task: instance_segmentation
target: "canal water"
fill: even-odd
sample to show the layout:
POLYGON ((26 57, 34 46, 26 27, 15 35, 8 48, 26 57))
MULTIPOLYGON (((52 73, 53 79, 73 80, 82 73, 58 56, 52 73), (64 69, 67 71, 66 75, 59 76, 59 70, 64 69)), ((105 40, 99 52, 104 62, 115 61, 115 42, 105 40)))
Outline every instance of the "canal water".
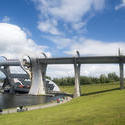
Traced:
POLYGON ((24 95, 23 94, 17 95, 4 94, 0 94, 0 108, 4 109, 17 107, 22 105, 25 106, 35 105, 39 104, 43 104, 53 101, 51 100, 55 100, 55 98, 50 96, 38 96, 24 95))

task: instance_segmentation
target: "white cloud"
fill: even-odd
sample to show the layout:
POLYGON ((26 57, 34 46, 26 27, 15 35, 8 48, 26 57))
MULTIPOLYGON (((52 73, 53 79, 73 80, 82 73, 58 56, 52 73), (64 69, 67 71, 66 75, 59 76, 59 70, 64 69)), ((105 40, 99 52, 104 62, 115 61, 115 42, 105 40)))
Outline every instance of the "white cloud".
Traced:
POLYGON ((73 72, 73 65, 48 65, 47 70, 47 75, 52 77, 53 78, 62 77, 73 76, 74 75, 73 72))
POLYGON ((29 31, 30 30, 24 27, 23 30, 27 35, 27 36, 31 37, 32 35, 33 34, 29 31))
POLYGON ((105 0, 93 0, 94 8, 96 10, 102 10, 105 6, 105 0))
MULTIPOLYGON (((23 57, 24 56, 28 55, 32 57, 43 57, 41 53, 42 52, 46 52, 47 56, 49 57, 51 56, 50 52, 46 51, 47 49, 47 47, 45 46, 40 46, 36 44, 33 40, 27 37, 27 35, 19 26, 6 23, 0 23, 0 56, 4 56, 8 58, 18 58, 18 59, 23 57)), ((14 73, 24 73, 24 71, 19 67, 11 67, 11 72, 14 73)), ((1 60, 3 60, 2 57, 1 60)), ((1 72, 0 75, 1 77, 1 72)))
MULTIPOLYGON (((81 68, 81 76, 89 76, 98 77, 102 74, 107 74, 112 72, 116 72, 117 74, 118 76, 119 74, 119 66, 116 64, 117 65, 113 64, 87 64, 89 65, 85 64, 83 65, 82 63, 81 68)), ((59 77, 57 78, 72 76, 73 78, 74 74, 74 66, 72 65, 48 65, 47 75, 53 77, 51 78, 55 78, 59 77)))
MULTIPOLYGON (((73 57, 77 54, 76 53, 75 50, 79 50, 81 56, 109 56, 114 55, 114 56, 118 55, 118 49, 121 48, 121 52, 124 56, 125 52, 125 51, 122 50, 125 50, 125 42, 106 42, 89 39, 81 38, 74 38, 70 44, 71 45, 68 45, 70 49, 64 53, 74 56, 73 57), (78 42, 75 42, 76 41, 78 42)), ((81 67, 81 75, 89 76, 93 76, 97 77, 101 74, 108 74, 106 73, 116 72, 119 76, 119 67, 117 63, 117 65, 113 64, 83 64, 81 67)), ((48 66, 47 75, 51 76, 52 78, 57 77, 61 77, 74 76, 74 69, 73 65, 50 65, 52 66, 48 66)))
POLYGON ((82 65, 81 70, 81 75, 90 76, 99 77, 101 73, 102 74, 107 74, 112 72, 116 72, 119 76, 119 69, 118 65, 110 64, 87 64, 89 65, 86 64, 84 65, 82 65))
POLYGON ((84 22, 78 22, 80 23, 75 23, 72 25, 73 29, 78 30, 82 28, 82 27, 86 25, 86 23, 84 22))
MULTIPOLYGON (((22 57, 23 55, 36 56, 40 55, 42 51, 45 51, 45 47, 43 46, 38 46, 32 39, 28 38, 27 39, 27 35, 19 26, 5 23, 0 23, 0 55, 5 56, 9 58, 22 57)), ((49 53, 48 53, 49 55, 51 54, 49 53)))
POLYGON ((9 21, 10 23, 10 18, 8 16, 4 16, 4 19, 3 17, 2 22, 8 23, 9 21))
POLYGON ((120 8, 124 8, 125 6, 125 0, 122 0, 122 3, 116 6, 115 9, 115 10, 119 10, 120 8))
MULTIPOLYGON (((34 0, 37 8, 40 12, 39 24, 38 28, 43 32, 47 32, 47 33, 59 35, 58 37, 49 37, 49 39, 55 43, 59 49, 69 48, 69 50, 65 51, 66 54, 73 55, 75 54, 74 50, 79 50, 81 55, 118 55, 118 48, 125 50, 125 46, 124 42, 105 42, 96 40, 81 38, 76 37, 72 38, 66 38, 67 34, 63 36, 63 35, 58 34, 58 32, 60 33, 59 29, 58 24, 61 26, 65 33, 68 33, 64 30, 69 30, 68 34, 71 30, 79 31, 79 29, 83 29, 87 23, 88 19, 86 19, 86 16, 89 12, 94 11, 93 12, 102 10, 105 6, 105 0, 34 0), (54 25, 53 20, 57 21, 54 25), (41 22, 42 26, 39 26, 41 22), (63 24, 65 24, 65 27, 63 27, 63 24), (70 28, 69 24, 70 25, 72 26, 70 28)), ((102 73, 115 72, 119 73, 118 72, 118 66, 114 65, 83 65, 81 69, 81 74, 84 75, 93 75, 97 76, 102 73)), ((73 65, 62 65, 54 66, 56 65, 52 66, 48 67, 47 75, 54 77, 69 76, 74 76, 73 65)))
POLYGON ((92 6, 95 10, 99 10, 103 8, 104 6, 104 0, 61 0, 60 5, 57 4, 57 5, 53 7, 53 6, 51 7, 50 5, 49 9, 50 13, 54 15, 55 16, 62 18, 62 19, 67 21, 70 22, 75 22, 80 21, 83 16, 89 11, 92 9, 92 6))
POLYGON ((54 36, 52 37, 48 37, 46 38, 52 41, 56 44, 58 49, 63 49, 70 46, 71 43, 72 45, 73 41, 72 39, 61 36, 54 36))
POLYGON ((93 11, 99 11, 103 9, 105 5, 105 0, 53 0, 55 1, 49 0, 33 0, 36 4, 37 9, 40 11, 40 18, 38 28, 43 32, 47 32, 53 34, 57 34, 59 33, 59 29, 58 25, 53 25, 53 20, 56 20, 57 24, 61 19, 61 21, 66 23, 70 23, 70 25, 74 25, 71 27, 75 29, 73 30, 77 30, 84 26, 85 22, 86 23, 85 19, 82 18, 85 17, 88 12, 93 11), (48 21, 49 19, 49 23, 48 21))
POLYGON ((43 32, 50 33, 55 35, 59 35, 60 33, 56 27, 57 24, 53 23, 55 22, 48 22, 50 21, 42 22, 42 21, 38 23, 38 29, 43 32))
MULTIPOLYGON (((42 50, 43 51, 46 50, 46 47, 42 46, 38 46, 34 41, 28 38, 27 39, 27 34, 18 26, 10 24, 4 23, 0 23, 0 54, 5 56, 13 58, 22 56, 23 55, 40 55, 42 50)), ((69 53, 70 51, 72 52, 72 49, 78 49, 82 55, 87 54, 95 54, 102 53, 102 50, 106 55, 113 54, 113 55, 117 54, 117 49, 121 47, 123 49, 125 49, 124 46, 125 46, 123 42, 119 43, 106 43, 99 41, 91 40, 87 40, 82 38, 78 41, 82 42, 79 44, 74 42, 74 44, 71 44, 71 47, 69 53), (97 52, 98 51, 100 52, 97 52)), ((81 75, 93 76, 97 76, 101 73, 116 72, 118 73, 118 69, 117 66, 113 65, 83 65, 81 69, 81 75)), ((74 74, 73 65, 59 65, 57 66, 48 66, 47 75, 49 75, 52 77, 56 77, 73 76, 74 74)), ((72 40, 68 39, 69 41, 70 44, 72 40)), ((70 45, 69 43, 68 46, 70 45)), ((74 53, 70 53, 72 54, 74 53)), ((64 40, 65 42, 65 39, 64 40)))
POLYGON ((125 43, 123 42, 106 42, 94 40, 90 39, 80 38, 76 40, 78 41, 73 44, 71 44, 70 49, 64 52, 67 54, 72 55, 74 54, 74 50, 79 50, 80 54, 83 55, 107 55, 107 56, 110 55, 118 55, 118 49, 121 48, 121 50, 125 50, 125 43))

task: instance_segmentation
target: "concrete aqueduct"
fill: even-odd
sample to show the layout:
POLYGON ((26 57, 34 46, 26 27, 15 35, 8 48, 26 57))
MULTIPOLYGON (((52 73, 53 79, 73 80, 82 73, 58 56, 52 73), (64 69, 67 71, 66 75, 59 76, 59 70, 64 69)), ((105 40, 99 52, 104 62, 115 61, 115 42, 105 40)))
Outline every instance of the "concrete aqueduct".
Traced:
MULTIPOLYGON (((7 81, 4 84, 5 87, 9 82, 13 87, 13 78, 16 77, 27 77, 27 76, 23 74, 19 76, 19 75, 14 74, 10 74, 9 66, 21 66, 27 73, 31 80, 32 84, 30 89, 29 94, 36 95, 44 95, 46 94, 45 79, 47 67, 47 65, 58 64, 72 64, 74 65, 75 83, 75 88, 74 97, 76 97, 80 96, 80 79, 79 81, 80 73, 80 68, 81 64, 119 64, 120 74, 120 89, 123 89, 124 87, 124 75, 123 68, 125 61, 125 56, 120 55, 120 51, 118 56, 103 56, 85 57, 80 57, 80 55, 78 51, 77 52, 77 57, 71 57, 53 58, 47 58, 45 55, 45 58, 32 58, 28 57, 27 59, 23 59, 22 63, 18 60, 11 60, 1 61, 0 64, 1 67, 0 70, 5 73, 7 77, 7 81)), ((13 91, 13 88, 12 89, 13 91)))

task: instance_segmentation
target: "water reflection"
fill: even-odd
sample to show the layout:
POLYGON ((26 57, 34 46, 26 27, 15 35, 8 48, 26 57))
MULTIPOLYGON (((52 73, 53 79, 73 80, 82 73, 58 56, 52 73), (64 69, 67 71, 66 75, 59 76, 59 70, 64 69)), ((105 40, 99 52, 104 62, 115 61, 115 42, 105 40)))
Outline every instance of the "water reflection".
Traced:
POLYGON ((23 105, 27 106, 25 105, 30 105, 43 104, 51 101, 53 98, 49 96, 38 96, 24 95, 14 95, 4 94, 0 94, 0 108, 5 108, 3 109, 17 107, 18 106, 23 105))

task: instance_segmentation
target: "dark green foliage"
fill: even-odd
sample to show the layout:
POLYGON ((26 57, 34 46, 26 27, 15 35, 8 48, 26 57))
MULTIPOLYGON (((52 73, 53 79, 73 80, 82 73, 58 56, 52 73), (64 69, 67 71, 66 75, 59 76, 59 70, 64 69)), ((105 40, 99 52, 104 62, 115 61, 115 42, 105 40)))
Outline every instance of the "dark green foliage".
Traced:
POLYGON ((110 82, 117 81, 119 81, 119 77, 117 76, 115 72, 114 73, 110 73, 108 74, 108 78, 110 82))
POLYGON ((53 80, 56 84, 61 86, 66 85, 64 86, 69 85, 74 85, 74 78, 72 77, 66 77, 64 78, 54 78, 53 80))
POLYGON ((97 84, 100 83, 100 79, 95 77, 91 77, 91 80, 94 81, 92 82, 97 84))
POLYGON ((80 78, 80 83, 81 85, 88 84, 92 84, 93 82, 91 78, 92 77, 82 76, 80 78))
MULTIPOLYGON (((116 73, 109 73, 108 75, 102 74, 101 73, 100 77, 94 77, 84 76, 80 76, 80 84, 82 85, 91 84, 106 83, 119 81, 119 78, 116 73)), ((74 77, 65 77, 61 78, 54 78, 53 80, 57 85, 62 86, 74 85, 75 80, 74 77)))
POLYGON ((100 83, 108 83, 109 81, 108 77, 104 74, 101 74, 100 77, 100 83))

